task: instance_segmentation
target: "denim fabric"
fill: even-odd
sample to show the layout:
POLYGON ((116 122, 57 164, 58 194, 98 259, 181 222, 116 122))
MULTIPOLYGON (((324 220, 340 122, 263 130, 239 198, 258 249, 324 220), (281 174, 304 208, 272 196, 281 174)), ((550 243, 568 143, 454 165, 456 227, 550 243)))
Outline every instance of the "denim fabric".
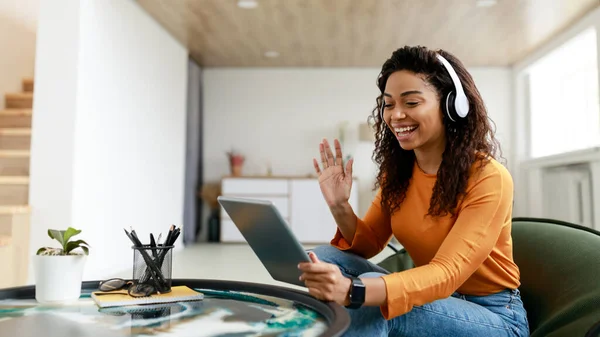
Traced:
MULTIPOLYGON (((486 296, 473 296, 456 293, 449 297, 420 306, 415 306, 410 312, 387 321, 382 315, 379 307, 362 307, 358 309, 347 309, 352 321, 350 327, 343 336, 349 337, 360 336, 399 336, 408 337, 419 336, 436 337, 441 336, 448 337, 457 336, 464 337, 529 336, 529 329, 525 311, 518 289, 507 289, 498 293, 486 296)), ((321 261, 331 263, 339 266, 342 273, 347 276, 376 277, 390 273, 384 269, 352 253, 341 251, 331 246, 319 246, 313 250, 321 261)))

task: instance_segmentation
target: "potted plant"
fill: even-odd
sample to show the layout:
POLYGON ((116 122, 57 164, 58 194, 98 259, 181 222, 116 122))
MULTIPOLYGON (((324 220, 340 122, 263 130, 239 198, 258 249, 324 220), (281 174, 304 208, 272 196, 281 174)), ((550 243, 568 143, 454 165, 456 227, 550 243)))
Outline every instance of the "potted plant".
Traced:
POLYGON ((77 300, 81 294, 81 286, 83 273, 85 262, 89 253, 89 246, 85 241, 81 240, 71 241, 73 237, 81 233, 81 231, 70 227, 66 230, 57 230, 49 229, 48 232, 49 237, 58 241, 62 246, 58 248, 46 247, 40 248, 34 257, 35 291, 35 297, 37 301, 42 303, 61 302, 68 302, 77 300))

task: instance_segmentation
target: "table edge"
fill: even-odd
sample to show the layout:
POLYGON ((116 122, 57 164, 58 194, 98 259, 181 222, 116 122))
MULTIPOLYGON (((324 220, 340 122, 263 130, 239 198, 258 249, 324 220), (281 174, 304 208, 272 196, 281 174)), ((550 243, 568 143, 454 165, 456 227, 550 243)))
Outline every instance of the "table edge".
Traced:
MULTIPOLYGON (((194 288, 202 288, 245 292, 282 298, 300 303, 316 311, 324 317, 329 325, 327 329, 320 337, 339 337, 346 331, 350 324, 350 317, 345 308, 334 302, 325 302, 318 300, 307 293, 299 290, 276 285, 265 284, 240 281, 212 279, 185 279, 172 279, 172 286, 184 285, 194 288)), ((28 285, 26 286, 16 287, 0 289, 0 300, 14 298, 35 299, 35 285, 28 285)), ((100 280, 82 281, 82 291, 91 291, 97 289, 100 280)))

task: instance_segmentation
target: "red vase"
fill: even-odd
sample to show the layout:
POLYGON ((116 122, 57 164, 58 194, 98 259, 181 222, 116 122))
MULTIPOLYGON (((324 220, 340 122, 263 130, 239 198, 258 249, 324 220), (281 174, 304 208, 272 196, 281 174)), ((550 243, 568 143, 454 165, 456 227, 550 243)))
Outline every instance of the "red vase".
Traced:
POLYGON ((230 157, 230 164, 231 172, 232 176, 241 176, 242 174, 242 168, 244 161, 244 157, 240 155, 235 155, 230 157))

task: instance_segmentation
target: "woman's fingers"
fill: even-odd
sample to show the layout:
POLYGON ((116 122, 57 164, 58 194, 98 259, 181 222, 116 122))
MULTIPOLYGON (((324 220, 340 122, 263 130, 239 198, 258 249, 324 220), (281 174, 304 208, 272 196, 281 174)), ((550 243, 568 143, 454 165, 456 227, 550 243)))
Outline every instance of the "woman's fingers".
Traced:
POLYGON ((320 300, 327 301, 331 302, 335 300, 334 295, 334 288, 332 284, 328 284, 317 281, 306 281, 305 284, 309 291, 309 294, 320 300))
POLYGON ((326 169, 328 166, 328 164, 325 153, 325 149, 323 143, 320 143, 319 148, 321 158, 322 166, 323 164, 323 169, 326 169))
POLYGON ((334 157, 330 146, 327 140, 325 139, 324 138, 323 142, 327 158, 327 162, 328 166, 334 166, 334 157))
POLYGON ((317 264, 309 262, 310 263, 300 263, 298 267, 299 270, 305 273, 318 274, 326 273, 330 273, 332 270, 331 265, 327 263, 319 263, 317 264))
POLYGON ((303 273, 300 278, 301 281, 308 282, 312 282, 315 284, 331 284, 335 282, 335 275, 332 273, 303 273))
MULTIPOLYGON (((343 168, 343 156, 340 142, 336 139, 334 140, 335 156, 332 151, 331 147, 327 139, 323 139, 323 141, 319 145, 319 149, 321 160, 322 165, 324 170, 331 166, 339 166, 343 168)), ((315 168, 318 174, 321 172, 315 163, 315 168)))
POLYGON ((309 294, 316 298, 320 300, 325 300, 325 297, 320 289, 313 287, 307 285, 308 290, 309 294))
POLYGON ((336 139, 334 141, 334 146, 336 154, 336 158, 335 159, 336 165, 341 166, 343 165, 343 157, 342 153, 341 146, 340 142, 336 139))
POLYGON ((352 172, 353 158, 350 158, 347 163, 346 166, 346 175, 350 177, 352 176, 352 172))
POLYGON ((315 170, 317 174, 317 176, 320 176, 321 175, 321 171, 318 164, 317 160, 314 157, 313 159, 313 163, 315 170))

